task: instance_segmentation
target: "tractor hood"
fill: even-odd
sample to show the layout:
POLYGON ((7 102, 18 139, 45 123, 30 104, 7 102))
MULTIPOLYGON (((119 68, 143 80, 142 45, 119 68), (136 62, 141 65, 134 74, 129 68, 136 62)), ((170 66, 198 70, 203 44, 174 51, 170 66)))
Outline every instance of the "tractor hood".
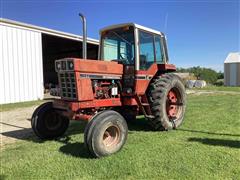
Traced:
POLYGON ((123 65, 116 62, 112 62, 97 60, 78 59, 76 58, 63 58, 65 59, 56 60, 55 63, 55 68, 57 72, 62 71, 71 71, 80 72, 80 74, 93 74, 91 75, 98 74, 103 74, 109 75, 107 74, 122 76, 123 72, 123 65))

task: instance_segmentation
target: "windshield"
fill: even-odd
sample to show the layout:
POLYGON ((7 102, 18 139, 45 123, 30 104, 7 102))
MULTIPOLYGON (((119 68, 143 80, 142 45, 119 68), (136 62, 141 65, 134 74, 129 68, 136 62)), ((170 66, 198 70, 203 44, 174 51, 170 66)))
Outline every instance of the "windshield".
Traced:
POLYGON ((102 36, 102 53, 101 58, 106 61, 116 60, 120 61, 125 64, 134 64, 135 51, 134 36, 134 31, 133 27, 123 27, 125 28, 120 28, 108 31, 103 35, 102 36))

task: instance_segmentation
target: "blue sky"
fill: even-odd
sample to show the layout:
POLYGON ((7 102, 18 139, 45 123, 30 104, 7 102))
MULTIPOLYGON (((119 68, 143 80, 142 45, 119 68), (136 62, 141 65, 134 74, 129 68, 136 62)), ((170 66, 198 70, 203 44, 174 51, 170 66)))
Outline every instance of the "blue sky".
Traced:
POLYGON ((157 0, 141 1, 112 1, 108 0, 102 1, 50 1, 21 1, 1 0, 1 17, 59 30, 76 34, 81 34, 81 23, 78 16, 78 12, 84 13, 87 19, 88 25, 88 37, 99 39, 98 31, 101 28, 109 25, 127 22, 134 22, 163 32, 167 35, 170 60, 171 63, 175 64, 179 67, 201 66, 223 71, 223 62, 229 52, 233 52, 240 51, 240 4, 239 0, 225 1, 221 0, 175 1, 161 1, 157 0))

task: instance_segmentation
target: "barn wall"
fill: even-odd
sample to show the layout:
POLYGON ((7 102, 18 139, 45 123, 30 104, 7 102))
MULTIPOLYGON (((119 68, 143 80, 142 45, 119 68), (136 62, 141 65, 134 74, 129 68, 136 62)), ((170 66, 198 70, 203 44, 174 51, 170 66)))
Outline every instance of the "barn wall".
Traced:
POLYGON ((225 63, 224 66, 224 85, 227 86, 240 86, 240 63, 225 63))
POLYGON ((237 76, 237 68, 236 63, 231 63, 230 66, 230 83, 229 81, 230 86, 236 86, 237 76))
POLYGON ((225 63, 224 66, 224 84, 225 86, 229 86, 230 84, 229 85, 230 79, 230 64, 229 63, 225 63))
POLYGON ((42 55, 42 50, 41 33, 21 28, 8 26, 7 24, 0 24, 1 36, 2 41, 0 49, 1 58, 0 67, 0 104, 28 101, 35 100, 43 98, 43 78, 42 55))
POLYGON ((240 63, 237 63, 237 86, 240 86, 240 63))

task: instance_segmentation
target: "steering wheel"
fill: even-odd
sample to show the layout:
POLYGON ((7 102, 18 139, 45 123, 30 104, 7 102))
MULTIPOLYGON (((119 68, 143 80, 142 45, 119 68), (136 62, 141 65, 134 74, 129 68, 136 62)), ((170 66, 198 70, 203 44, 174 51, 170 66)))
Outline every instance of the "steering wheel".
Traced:
POLYGON ((130 56, 126 53, 120 53, 120 59, 126 61, 128 65, 129 63, 130 65, 129 57, 130 56), (124 54, 126 58, 123 57, 124 54))

